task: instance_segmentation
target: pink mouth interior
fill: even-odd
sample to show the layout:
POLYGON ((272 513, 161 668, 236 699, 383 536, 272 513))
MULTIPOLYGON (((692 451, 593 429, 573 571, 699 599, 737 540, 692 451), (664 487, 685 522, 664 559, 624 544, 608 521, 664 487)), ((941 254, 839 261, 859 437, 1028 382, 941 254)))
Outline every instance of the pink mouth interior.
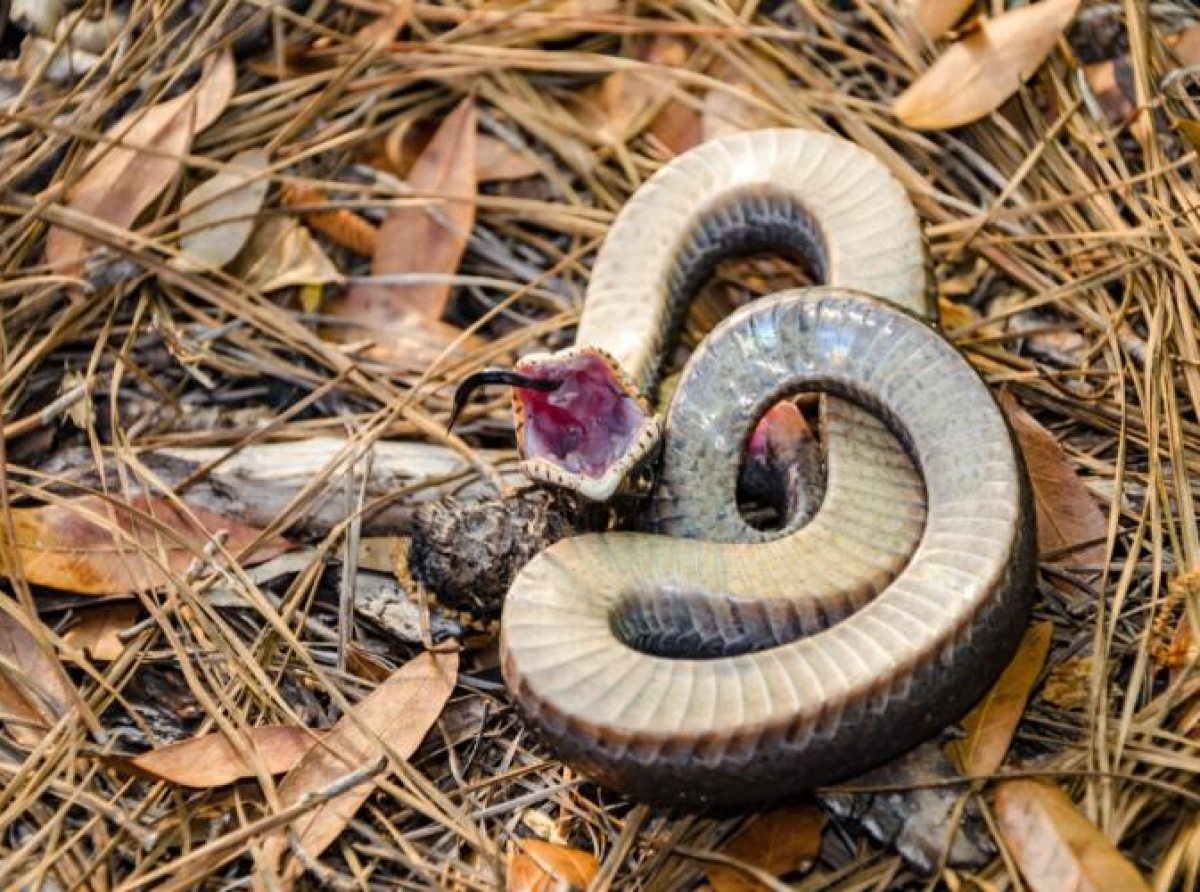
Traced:
POLYGON ((550 393, 525 388, 516 388, 525 412, 525 458, 546 458, 569 472, 598 478, 613 466, 629 449, 646 417, 637 401, 626 393, 603 359, 591 354, 581 354, 559 363, 522 370, 532 378, 562 381, 561 387, 550 393))

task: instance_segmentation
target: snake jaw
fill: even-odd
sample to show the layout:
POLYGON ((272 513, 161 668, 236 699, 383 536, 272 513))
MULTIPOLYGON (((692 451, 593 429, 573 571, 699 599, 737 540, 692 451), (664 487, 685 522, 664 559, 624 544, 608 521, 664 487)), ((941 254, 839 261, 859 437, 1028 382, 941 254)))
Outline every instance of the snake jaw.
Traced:
POLYGON ((552 393, 514 387, 513 408, 522 472, 533 481, 572 490, 593 501, 606 502, 654 452, 661 437, 661 425, 637 387, 608 352, 592 347, 576 347, 554 353, 534 354, 520 359, 515 370, 532 379, 552 379, 561 383, 552 393))

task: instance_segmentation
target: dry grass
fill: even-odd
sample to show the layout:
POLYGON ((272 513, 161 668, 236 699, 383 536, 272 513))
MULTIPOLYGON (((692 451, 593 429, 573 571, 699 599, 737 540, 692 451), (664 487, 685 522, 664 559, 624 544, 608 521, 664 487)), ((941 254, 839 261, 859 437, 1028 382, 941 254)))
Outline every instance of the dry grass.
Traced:
MULTIPOLYGON (((1195 14, 1185 2, 1108 4, 1127 38, 1138 102, 1159 111, 1141 137, 1097 119, 1082 99, 1076 65, 1061 53, 998 115, 952 133, 913 133, 889 116, 889 101, 925 67, 934 50, 889 3, 851 2, 729 6, 702 0, 621 4, 600 15, 575 2, 485 7, 419 5, 402 42, 365 49, 350 37, 387 5, 373 0, 281 5, 134 0, 120 57, 58 88, 28 80, 0 117, 0 287, 7 505, 78 490, 80 477, 39 471, 55 452, 82 446, 120 498, 160 487, 140 457, 147 449, 345 435, 348 444, 263 535, 284 531, 316 501, 331 494, 347 503, 345 519, 316 544, 315 567, 269 593, 241 572, 221 584, 240 593, 244 608, 210 600, 215 576, 182 577, 170 590, 140 597, 144 618, 117 660, 66 662, 81 701, 31 747, 0 737, 0 885, 16 888, 244 886, 264 833, 278 824, 274 790, 256 780, 199 793, 113 771, 105 758, 207 731, 285 722, 323 728, 370 688, 362 662, 392 668, 418 652, 361 623, 340 632, 336 564, 378 505, 363 502, 354 481, 367 447, 380 439, 419 438, 469 451, 443 433, 450 381, 507 353, 566 343, 594 253, 612 216, 667 155, 646 127, 654 105, 602 132, 577 97, 612 72, 669 86, 658 98, 698 106, 715 90, 750 104, 757 122, 835 130, 880 155, 911 191, 924 219, 945 300, 971 311, 953 315, 950 333, 996 388, 1008 388, 1059 437, 1079 474, 1110 512, 1104 564, 1072 567, 1047 554, 1037 614, 1056 623, 1050 667, 1091 654, 1083 705, 1067 710, 1034 697, 1006 769, 1060 779, 1097 825, 1163 888, 1194 886, 1200 865, 1196 775, 1200 680, 1189 664, 1167 669, 1153 658, 1184 614, 1200 622, 1196 588, 1177 579, 1200 565, 1194 483, 1200 467, 1196 156, 1165 118, 1157 84, 1171 64, 1162 38, 1195 14), (397 370, 320 336, 320 316, 303 313, 293 292, 263 296, 227 274, 182 272, 168 265, 179 226, 177 180, 133 238, 97 228, 62 208, 83 156, 126 109, 192 82, 198 61, 234 43, 240 76, 232 104, 185 156, 188 184, 252 146, 271 150, 269 213, 279 213, 285 187, 376 218, 396 197, 361 166, 397 126, 442 115, 473 92, 485 131, 533 152, 542 175, 486 189, 461 273, 451 318, 475 325, 493 347, 397 370), (41 253, 48 224, 83 228, 116 262, 106 271, 89 267, 79 298, 41 253), (688 62, 672 68, 639 61, 649 33, 688 37, 688 62), (57 416, 83 399, 95 409, 80 427, 57 416)), ((463 730, 435 732, 412 761, 377 777, 379 789, 308 875, 322 886, 491 889, 502 882, 505 847, 514 836, 555 834, 601 859, 595 888, 687 888, 743 818, 678 815, 634 805, 585 783, 539 748, 509 707, 489 649, 469 652, 449 713, 463 730)), ((801 888, 865 889, 921 882, 890 852, 838 827, 801 888)), ((16 578, 12 602, 42 617, 52 646, 83 600, 32 588, 16 578)), ((504 408, 498 401, 466 428, 474 443, 503 444, 504 408)), ((974 878, 985 888, 1016 887, 1010 863, 1000 856, 974 878)), ((325 243, 345 273, 363 274, 368 261, 325 243)))

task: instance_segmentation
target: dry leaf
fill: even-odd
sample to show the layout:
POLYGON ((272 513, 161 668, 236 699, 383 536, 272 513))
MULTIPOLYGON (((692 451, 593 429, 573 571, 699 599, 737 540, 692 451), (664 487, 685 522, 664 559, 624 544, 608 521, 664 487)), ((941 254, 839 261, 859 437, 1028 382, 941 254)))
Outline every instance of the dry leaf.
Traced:
MULTIPOLYGON (((83 165, 83 174, 67 192, 66 203, 73 210, 120 228, 129 229, 141 213, 156 199, 179 172, 182 155, 189 151, 193 137, 217 119, 232 96, 236 77, 232 55, 227 51, 206 65, 202 77, 192 89, 165 103, 132 112, 109 129, 106 141, 94 147, 83 165), (107 140, 118 140, 123 144, 113 147, 107 140), (155 154, 139 150, 152 149, 155 154)), ((78 275, 82 270, 82 260, 92 245, 80 234, 58 227, 51 227, 46 240, 46 260, 61 274, 78 275)))
MULTIPOLYGON (((778 122, 765 106, 765 94, 755 83, 751 82, 741 70, 721 65, 712 74, 726 86, 709 90, 704 98, 700 118, 701 140, 705 142, 744 131, 770 127, 778 122)), ((778 83, 783 77, 776 71, 769 75, 769 79, 778 83)))
POLYGON ((412 0, 391 0, 391 9, 358 31, 354 37, 355 42, 362 46, 372 46, 384 47, 393 42, 412 16, 413 4, 412 0))
POLYGON ((1167 42, 1176 58, 1182 66, 1186 67, 1200 65, 1200 25, 1193 25, 1167 37, 1167 42))
POLYGON ((11 739, 23 746, 33 746, 42 741, 46 732, 71 705, 75 697, 56 658, 45 650, 23 624, 6 610, 0 610, 0 716, 11 739))
MULTIPOLYGON (((458 669, 457 653, 424 653, 405 664, 339 721, 281 782, 278 795, 284 809, 323 789, 351 773, 375 762, 384 752, 381 740, 400 758, 410 758, 440 714, 454 686, 458 669)), ((291 824, 308 856, 315 858, 338 836, 376 786, 370 778, 313 808, 291 824)), ((263 848, 267 865, 279 865, 288 847, 287 836, 281 832, 266 838, 263 848)), ((283 874, 292 880, 303 871, 300 861, 292 859, 283 874)))
POLYGON ((537 175, 541 172, 540 167, 530 155, 514 148, 503 140, 484 134, 477 134, 477 179, 479 183, 517 180, 537 175))
POLYGON ((138 615, 138 605, 131 602, 109 604, 80 610, 78 621, 67 630, 63 637, 65 643, 86 654, 90 660, 105 662, 115 660, 124 652, 126 644, 118 635, 134 624, 138 615))
MULTIPOLYGON (((808 868, 819 853, 824 819, 821 813, 813 804, 779 807, 759 815, 725 846, 721 853, 756 867, 773 876, 779 877, 808 868)), ((706 866, 706 875, 715 892, 755 892, 763 886, 745 873, 732 866, 714 863, 706 866)))
POLYGON ((567 884, 571 887, 586 888, 599 869, 599 863, 594 855, 581 850, 533 839, 522 839, 517 841, 522 851, 511 856, 509 860, 506 888, 507 892, 554 892, 567 884))
POLYGON ((910 0, 913 10, 914 17, 931 39, 936 39, 952 28, 972 5, 975 0, 910 0))
POLYGON ((1116 58, 1083 67, 1084 76, 1098 107, 1094 110, 1104 120, 1116 125, 1122 124, 1132 118, 1137 109, 1135 104, 1136 88, 1131 62, 1128 54, 1116 58))
POLYGON ((1062 709, 1070 710, 1083 709, 1090 701, 1090 690, 1093 662, 1091 655, 1066 659, 1051 670, 1041 690, 1041 697, 1044 702, 1062 709))
POLYGON ((953 45, 895 101, 894 112, 903 123, 918 129, 945 129, 974 122, 1000 107, 1043 63, 1075 13, 1080 0, 1043 0, 1028 6, 1018 8, 989 20, 953 45))
POLYGON ((181 223, 180 256, 174 265, 184 268, 210 267, 219 269, 234 259, 241 251, 254 228, 255 220, 265 198, 269 184, 267 178, 261 175, 269 165, 268 153, 258 148, 237 153, 230 161, 228 168, 207 180, 187 194, 181 204, 181 223))
POLYGON ((955 742, 950 748, 951 754, 965 774, 973 776, 988 775, 996 771, 1003 762, 1033 687, 1044 665, 1053 636, 1053 624, 1047 621, 1038 624, 1027 630, 1012 660, 985 697, 961 722, 966 733, 963 740, 955 742))
MULTIPOLYGON (((408 183, 417 195, 435 194, 456 199, 436 202, 429 208, 403 207, 392 210, 382 225, 372 265, 372 275, 381 276, 411 273, 455 274, 466 248, 467 239, 474 225, 477 190, 476 161, 476 113, 473 100, 467 98, 450 114, 412 167, 408 183)), ((449 283, 396 286, 355 285, 337 310, 338 314, 357 321, 383 341, 390 335, 396 318, 410 312, 435 321, 441 318, 451 290, 449 283)))
POLYGON ((337 284, 343 280, 341 274, 307 230, 295 220, 282 217, 270 217, 257 227, 246 246, 237 259, 234 269, 248 286, 267 293, 288 287, 318 284, 337 284))
POLYGON ((1150 889, 1137 869, 1077 810, 1068 796, 1056 786, 1032 780, 1013 780, 1001 784, 996 791, 996 814, 1002 835, 1028 886, 1035 892, 1093 891, 1120 890, 1130 892, 1150 889))
MULTIPOLYGON (((154 749, 127 760, 133 767, 156 778, 190 788, 205 789, 226 785, 243 778, 255 777, 255 769, 238 752, 222 733, 212 733, 154 749)), ((264 769, 270 774, 280 774, 292 770, 312 747, 316 738, 311 731, 293 726, 264 726, 246 729, 246 734, 264 769)))
POLYGON ((1012 426, 1024 456, 1035 501, 1039 552, 1045 555, 1088 542, 1096 543, 1073 551, 1060 559, 1065 563, 1079 566, 1101 564, 1105 561, 1104 541, 1107 534, 1107 521, 1098 504, 1071 467, 1062 448, 1053 435, 1019 405, 1013 396, 1005 391, 997 399, 1012 426))
MULTIPOLYGON (((168 585, 172 574, 183 573, 219 530, 225 534, 225 548, 235 555, 257 538, 260 531, 197 507, 190 510, 202 526, 198 526, 180 509, 166 500, 136 497, 131 507, 113 505, 95 496, 84 496, 68 503, 14 509, 10 512, 16 535, 15 545, 21 573, 29 582, 83 594, 121 594, 168 585), (145 519, 152 516, 158 524, 145 519)), ((260 545, 245 561, 251 563, 270 559, 290 547, 286 541, 278 538, 260 545)))

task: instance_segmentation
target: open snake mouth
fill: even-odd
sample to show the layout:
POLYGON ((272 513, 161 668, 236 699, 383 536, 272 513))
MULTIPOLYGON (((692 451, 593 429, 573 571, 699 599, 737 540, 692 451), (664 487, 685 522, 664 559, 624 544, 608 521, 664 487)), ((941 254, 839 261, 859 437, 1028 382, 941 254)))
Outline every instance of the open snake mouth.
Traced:
POLYGON ((575 348, 552 354, 538 354, 521 359, 515 370, 536 386, 513 388, 513 404, 523 471, 534 480, 571 489, 597 502, 607 500, 651 451, 658 440, 659 425, 633 383, 620 372, 614 360, 601 351, 590 348, 575 348), (553 389, 537 386, 538 382, 554 382, 553 389))

